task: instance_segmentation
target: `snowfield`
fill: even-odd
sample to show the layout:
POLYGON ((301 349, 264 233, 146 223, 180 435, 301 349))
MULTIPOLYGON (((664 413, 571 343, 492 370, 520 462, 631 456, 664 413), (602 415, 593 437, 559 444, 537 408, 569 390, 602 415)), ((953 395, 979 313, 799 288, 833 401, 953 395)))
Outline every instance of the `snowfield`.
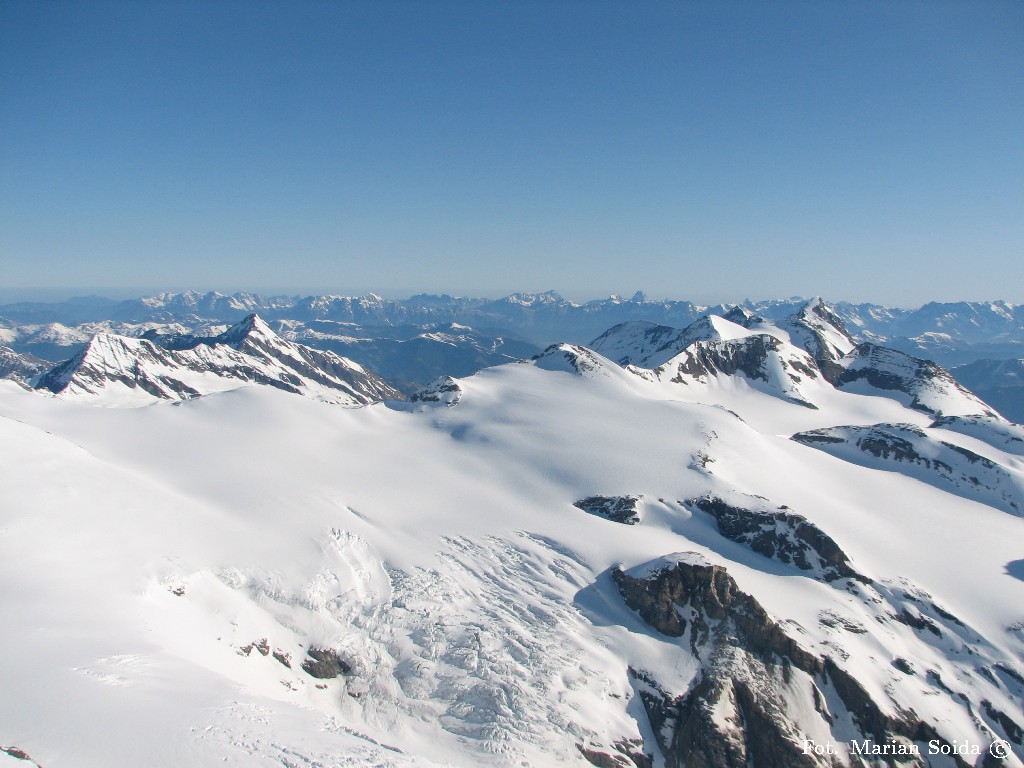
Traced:
MULTIPOLYGON (((850 741, 892 739, 921 748, 920 765, 955 765, 951 758, 926 754, 930 738, 979 745, 1006 738, 1013 751, 1001 765, 1023 766, 1024 684, 1024 464, 1014 443, 1020 430, 992 415, 964 416, 972 400, 956 389, 956 418, 942 425, 941 391, 929 389, 928 413, 875 386, 845 391, 791 367, 816 365, 810 354, 782 338, 722 322, 653 369, 624 367, 585 347, 557 345, 532 362, 510 363, 434 387, 447 396, 350 408, 262 385, 240 383, 184 401, 114 409, 0 382, 0 577, 4 622, 0 637, 0 746, 19 749, 40 766, 356 766, 829 765, 828 758, 800 752, 802 739, 835 743, 838 764, 851 764, 850 741), (876 456, 855 441, 872 432, 910 440, 929 461, 960 459, 953 472, 876 456), (765 378, 720 369, 754 338, 769 339, 765 378), (588 497, 631 498, 632 525, 574 506, 588 497), (697 358, 717 366, 683 381, 671 378, 697 358), (825 565, 842 559, 853 575, 826 577, 825 565)), ((829 327, 823 353, 837 359, 854 349, 829 327)), ((643 329, 631 328, 642 358, 655 352, 643 329)), ((0 751, 0 765, 31 765, 0 751)))

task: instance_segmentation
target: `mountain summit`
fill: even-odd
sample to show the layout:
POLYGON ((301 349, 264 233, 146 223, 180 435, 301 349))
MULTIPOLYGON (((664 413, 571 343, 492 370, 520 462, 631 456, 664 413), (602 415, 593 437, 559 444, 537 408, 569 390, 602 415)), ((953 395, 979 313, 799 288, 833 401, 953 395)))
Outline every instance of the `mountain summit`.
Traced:
POLYGON ((158 400, 182 400, 253 383, 353 406, 389 399, 402 399, 399 393, 379 377, 346 358, 281 339, 260 317, 254 313, 216 337, 174 336, 163 339, 151 332, 148 338, 131 338, 97 333, 82 352, 41 376, 35 388, 48 390, 59 396, 115 404, 145 404, 158 400))

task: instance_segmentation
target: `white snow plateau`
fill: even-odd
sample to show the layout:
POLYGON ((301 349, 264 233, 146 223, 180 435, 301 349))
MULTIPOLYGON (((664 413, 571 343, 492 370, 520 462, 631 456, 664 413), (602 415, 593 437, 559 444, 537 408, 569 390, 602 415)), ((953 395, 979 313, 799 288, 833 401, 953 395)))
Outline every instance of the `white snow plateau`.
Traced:
POLYGON ((852 340, 825 304, 813 301, 782 323, 737 315, 703 320, 686 329, 625 322, 586 346, 557 343, 535 358, 436 381, 409 401, 351 361, 283 340, 255 316, 216 337, 168 343, 100 334, 78 357, 37 378, 35 389, 0 380, 0 596, 0 766, 93 768, 237 766, 460 766, 741 767, 885 765, 1024 767, 1024 433, 930 363, 852 340))

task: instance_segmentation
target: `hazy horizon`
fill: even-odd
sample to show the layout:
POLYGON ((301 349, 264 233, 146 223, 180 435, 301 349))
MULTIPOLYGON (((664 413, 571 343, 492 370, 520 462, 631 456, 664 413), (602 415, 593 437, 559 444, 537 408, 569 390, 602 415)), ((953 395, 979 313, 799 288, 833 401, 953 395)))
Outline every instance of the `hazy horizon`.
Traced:
POLYGON ((828 303, 875 304, 896 309, 916 309, 928 303, 955 303, 964 302, 991 303, 1003 301, 1014 306, 1019 303, 997 297, 937 299, 915 304, 889 304, 871 299, 853 299, 819 293, 801 294, 733 296, 711 299, 682 294, 654 293, 640 289, 607 292, 598 294, 549 288, 498 292, 480 292, 452 290, 399 292, 389 292, 370 288, 363 290, 297 290, 273 289, 261 290, 241 288, 237 289, 181 287, 167 288, 122 288, 100 287, 66 288, 34 288, 12 289, 0 287, 0 306, 21 303, 54 303, 90 297, 119 301, 148 297, 163 293, 183 293, 191 291, 204 295, 211 292, 230 296, 241 292, 266 297, 289 297, 328 296, 361 297, 372 293, 392 301, 402 301, 417 295, 449 296, 464 298, 498 300, 514 294, 525 293, 538 294, 553 291, 566 299, 580 304, 609 298, 614 295, 627 300, 640 291, 648 301, 687 301, 700 305, 735 305, 749 301, 754 303, 775 300, 808 300, 819 296, 828 303))

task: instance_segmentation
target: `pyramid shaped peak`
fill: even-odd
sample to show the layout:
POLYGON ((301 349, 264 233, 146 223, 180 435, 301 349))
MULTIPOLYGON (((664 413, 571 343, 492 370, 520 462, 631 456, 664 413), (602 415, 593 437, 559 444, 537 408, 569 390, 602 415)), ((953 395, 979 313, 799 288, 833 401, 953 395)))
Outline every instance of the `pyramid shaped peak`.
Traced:
POLYGON ((834 307, 818 295, 805 303, 795 314, 798 317, 806 317, 813 314, 834 324, 842 322, 834 307))
POLYGON ((840 315, 836 312, 835 308, 820 297, 815 297, 804 304, 789 317, 790 322, 798 322, 813 326, 819 326, 822 322, 848 336, 848 332, 840 315))
POLYGON ((236 344, 248 339, 278 339, 277 335, 263 319, 256 313, 252 313, 218 336, 216 340, 220 343, 236 344))
POLYGON ((742 305, 736 305, 723 315, 724 318, 734 322, 741 324, 743 320, 748 320, 755 317, 754 313, 742 305))

